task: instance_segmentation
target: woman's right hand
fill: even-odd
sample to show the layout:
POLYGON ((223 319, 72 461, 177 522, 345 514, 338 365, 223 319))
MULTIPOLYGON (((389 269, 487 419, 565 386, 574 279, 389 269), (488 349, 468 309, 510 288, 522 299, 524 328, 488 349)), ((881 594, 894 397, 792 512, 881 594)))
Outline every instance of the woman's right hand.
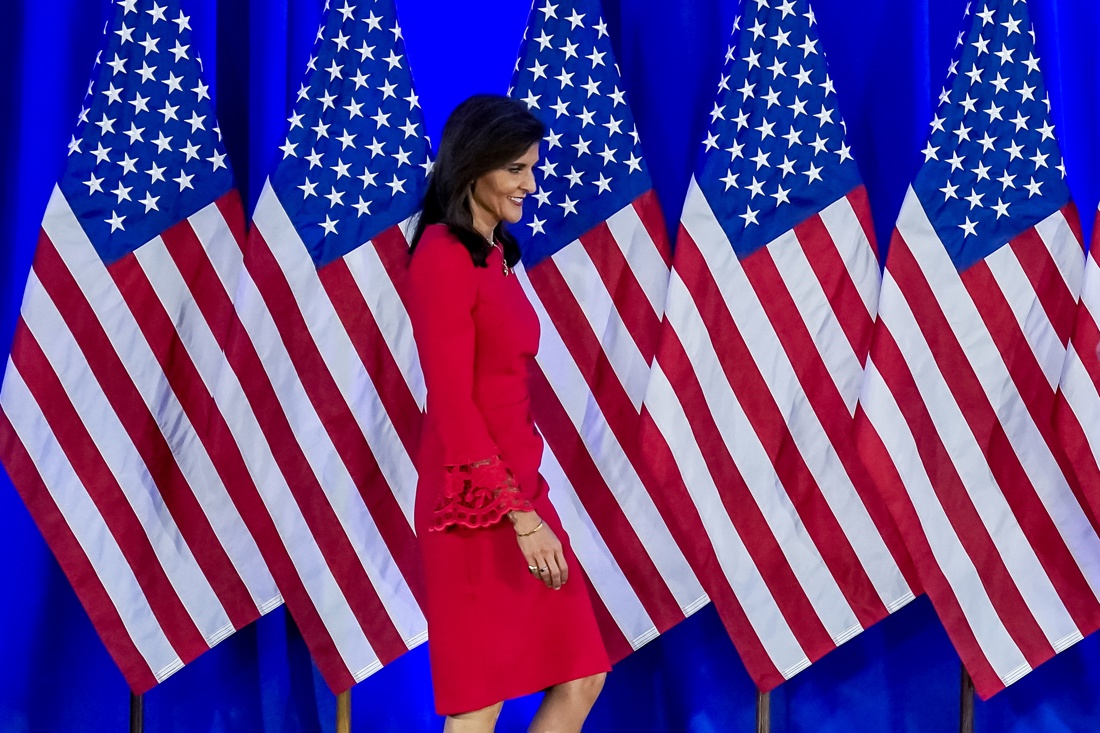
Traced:
POLYGON ((543 522, 533 510, 528 512, 513 512, 512 516, 519 546, 528 564, 528 568, 533 575, 544 582, 548 588, 558 589, 568 580, 568 568, 564 557, 562 545, 550 527, 543 522))

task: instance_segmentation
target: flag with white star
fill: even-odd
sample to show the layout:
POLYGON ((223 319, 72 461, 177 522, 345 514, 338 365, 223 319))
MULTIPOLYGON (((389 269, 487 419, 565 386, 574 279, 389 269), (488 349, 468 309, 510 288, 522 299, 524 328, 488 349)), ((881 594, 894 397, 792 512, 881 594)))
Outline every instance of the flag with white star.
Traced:
POLYGON ((699 511, 685 516, 686 535, 710 539, 695 543, 689 556, 701 567, 715 568, 703 581, 751 675, 761 690, 771 689, 915 597, 907 555, 852 441, 853 416, 876 310, 879 270, 867 197, 845 133, 811 5, 807 0, 745 0, 733 31, 681 219, 660 342, 646 401, 653 444, 675 471, 664 471, 666 492, 687 493, 699 511))
POLYGON ((258 437, 250 456, 266 508, 275 524, 260 544, 280 561, 271 570, 323 676, 336 693, 345 690, 426 639, 422 584, 412 521, 416 474, 414 467, 425 389, 406 308, 407 226, 418 210, 426 186, 430 149, 393 0, 339 0, 327 3, 304 79, 294 101, 278 163, 259 198, 245 256, 246 271, 236 300, 243 334, 234 344, 247 353, 237 374, 255 414, 258 437))
POLYGON ((861 450, 897 520, 925 588, 982 698, 988 697, 1100 627, 1100 539, 1055 430, 1054 411, 1084 265, 1080 225, 1068 191, 1027 3, 1022 0, 984 0, 972 4, 933 119, 922 166, 902 206, 886 262, 879 312, 857 418, 861 450))
POLYGON ((593 590, 592 599, 612 657, 619 659, 700 608, 707 600, 669 525, 669 504, 656 493, 639 440, 640 411, 664 301, 670 255, 664 224, 598 0, 538 0, 533 4, 510 91, 545 123, 547 130, 536 169, 537 191, 526 198, 522 221, 511 227, 521 245, 523 267, 516 271, 540 319, 541 339, 532 381, 532 413, 546 443, 541 471, 554 489, 551 494, 593 590))
POLYGON ((253 534, 256 525, 229 494, 248 480, 209 388, 228 370, 218 339, 229 313, 227 288, 235 284, 240 263, 243 213, 192 37, 191 19, 177 0, 122 0, 116 3, 69 148, 67 164, 47 208, 0 397, 0 457, 112 656, 135 693, 145 691, 236 630, 282 602, 253 534))

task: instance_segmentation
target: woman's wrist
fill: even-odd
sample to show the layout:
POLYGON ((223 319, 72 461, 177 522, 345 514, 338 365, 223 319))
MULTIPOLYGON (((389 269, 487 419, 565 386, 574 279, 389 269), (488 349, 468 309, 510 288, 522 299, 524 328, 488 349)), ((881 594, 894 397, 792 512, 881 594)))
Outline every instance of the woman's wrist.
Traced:
POLYGON ((541 520, 535 511, 517 511, 510 511, 507 516, 512 523, 515 530, 518 535, 524 535, 532 533, 537 526, 541 524, 541 520))

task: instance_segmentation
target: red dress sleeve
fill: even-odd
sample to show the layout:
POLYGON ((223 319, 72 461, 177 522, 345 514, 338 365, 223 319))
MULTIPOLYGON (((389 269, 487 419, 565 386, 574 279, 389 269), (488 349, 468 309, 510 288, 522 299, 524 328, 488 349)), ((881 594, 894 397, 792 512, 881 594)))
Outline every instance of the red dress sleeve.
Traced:
POLYGON ((503 462, 473 397, 476 328, 473 313, 478 298, 475 268, 468 252, 460 243, 426 233, 413 256, 410 268, 411 320, 428 396, 428 409, 442 443, 445 477, 443 492, 436 503, 431 530, 440 530, 455 525, 473 528, 487 527, 498 522, 510 511, 530 511, 532 507, 511 471, 503 462))

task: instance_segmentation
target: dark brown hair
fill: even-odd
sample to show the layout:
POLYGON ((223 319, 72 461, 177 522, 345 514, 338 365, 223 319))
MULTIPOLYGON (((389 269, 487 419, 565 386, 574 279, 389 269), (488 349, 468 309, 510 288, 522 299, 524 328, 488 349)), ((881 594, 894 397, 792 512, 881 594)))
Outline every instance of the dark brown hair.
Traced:
MULTIPOLYGON (((485 267, 490 246, 474 228, 467 194, 474 182, 487 172, 503 167, 519 158, 545 135, 545 126, 519 101, 496 95, 474 95, 456 107, 445 124, 434 166, 430 175, 420 215, 411 241, 410 252, 414 251, 427 226, 436 223, 444 223, 469 251, 476 267, 485 267)), ((493 234, 503 246, 505 261, 514 266, 520 258, 519 247, 514 237, 500 223, 493 234)))

